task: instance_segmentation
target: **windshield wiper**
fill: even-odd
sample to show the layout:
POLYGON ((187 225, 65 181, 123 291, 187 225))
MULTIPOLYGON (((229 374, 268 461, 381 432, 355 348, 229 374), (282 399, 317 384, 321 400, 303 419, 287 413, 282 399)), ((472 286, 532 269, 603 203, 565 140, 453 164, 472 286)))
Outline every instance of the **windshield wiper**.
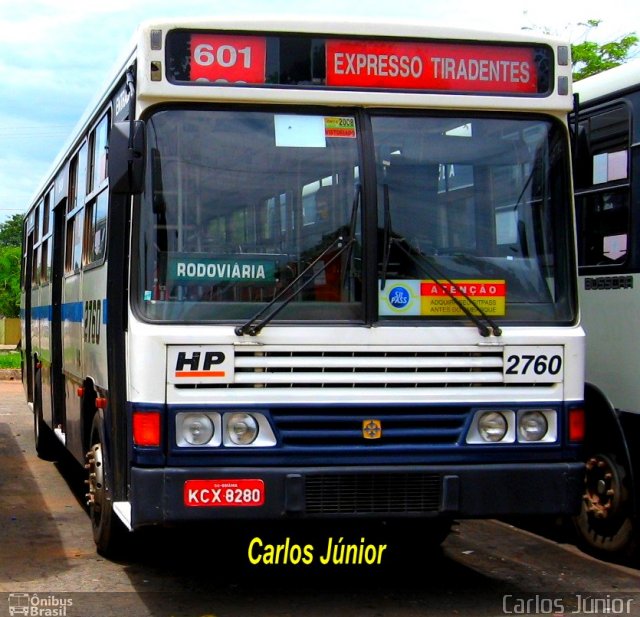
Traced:
POLYGON ((381 277, 381 289, 384 291, 392 244, 396 246, 404 252, 424 274, 438 286, 460 309, 476 326, 483 337, 487 337, 491 335, 498 336, 502 334, 501 328, 487 315, 475 301, 458 287, 434 264, 429 262, 429 258, 421 251, 418 252, 423 261, 418 260, 404 245, 405 239, 392 237, 392 227, 390 209, 389 188, 386 182, 383 186, 383 195, 384 219, 383 236, 384 250, 381 277), (477 312, 476 315, 456 297, 452 290, 455 287, 460 294, 477 312), (449 286, 444 284, 440 281, 445 280, 449 286), (427 268, 424 262, 429 263, 429 268, 427 268))
POLYGON ((256 336, 261 330, 265 326, 286 306, 302 291, 321 274, 326 270, 328 266, 344 253, 355 241, 353 237, 349 238, 340 249, 308 278, 287 298, 273 310, 256 325, 252 325, 260 318, 296 285, 308 273, 332 250, 344 242, 344 236, 339 236, 327 247, 294 279, 288 284, 268 303, 245 323, 235 328, 236 335, 241 336, 245 334, 256 336))
POLYGON ((394 244, 404 252, 424 274, 446 293, 449 297, 477 327, 480 333, 483 337, 487 337, 492 334, 495 336, 501 336, 502 330, 471 297, 460 289, 450 278, 445 275, 443 271, 430 261, 429 257, 420 251, 419 254, 422 259, 421 261, 414 255, 403 245, 404 239, 398 239, 392 238, 390 242, 394 244), (467 306, 456 297, 452 290, 454 288, 477 312, 477 314, 473 313, 467 306), (446 281, 447 285, 443 284, 442 280, 446 281))
MULTIPOLYGON (((349 227, 349 237, 341 235, 337 237, 295 278, 288 284, 268 303, 245 323, 235 328, 236 335, 241 336, 245 335, 256 336, 269 322, 313 281, 319 276, 337 259, 346 251, 350 261, 352 247, 355 242, 355 226, 361 189, 358 183, 352 206, 349 227), (341 248, 329 259, 308 278, 299 287, 255 325, 254 324, 289 292, 329 253, 337 247, 341 248)), ((346 279, 346 274, 342 281, 342 284, 346 279)))

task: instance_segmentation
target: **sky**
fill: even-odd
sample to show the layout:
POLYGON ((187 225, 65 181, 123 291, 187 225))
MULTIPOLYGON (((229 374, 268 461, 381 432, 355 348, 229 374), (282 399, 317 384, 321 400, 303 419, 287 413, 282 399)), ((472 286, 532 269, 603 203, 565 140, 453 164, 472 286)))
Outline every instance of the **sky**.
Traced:
POLYGON ((0 172, 0 224, 12 215, 24 213, 88 105, 95 99, 114 65, 118 61, 140 22, 151 18, 229 15, 250 15, 281 16, 291 13, 324 17, 409 19, 473 29, 487 28, 515 32, 525 29, 545 32, 574 44, 587 40, 603 44, 633 32, 640 36, 640 2, 636 0, 422 0, 153 0, 110 0, 106 3, 80 0, 0 0, 0 172), (584 24, 593 18, 601 21, 597 28, 588 28, 584 24))

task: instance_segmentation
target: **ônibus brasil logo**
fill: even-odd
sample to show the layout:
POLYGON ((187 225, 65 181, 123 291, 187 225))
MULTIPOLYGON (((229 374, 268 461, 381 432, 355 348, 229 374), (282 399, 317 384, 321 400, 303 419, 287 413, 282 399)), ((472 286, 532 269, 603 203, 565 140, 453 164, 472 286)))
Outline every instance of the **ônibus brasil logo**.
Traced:
POLYGON ((8 599, 10 617, 24 616, 31 617, 69 617, 68 609, 73 606, 73 599, 53 594, 44 595, 35 593, 19 593, 15 592, 9 594, 8 599))

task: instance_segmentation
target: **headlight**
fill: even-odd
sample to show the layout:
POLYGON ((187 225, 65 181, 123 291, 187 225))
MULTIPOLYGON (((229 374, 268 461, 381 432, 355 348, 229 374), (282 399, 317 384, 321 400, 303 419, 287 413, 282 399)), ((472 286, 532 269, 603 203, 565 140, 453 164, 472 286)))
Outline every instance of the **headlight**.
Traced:
POLYGON ((201 445, 209 442, 214 435, 214 429, 212 421, 206 415, 196 414, 191 414, 184 417, 182 425, 182 436, 190 445, 201 445))
POLYGON ((540 411, 536 410, 532 410, 519 414, 518 421, 518 431, 522 440, 530 442, 541 441, 547 434, 549 428, 547 420, 544 414, 540 411))
POLYGON ((518 412, 518 441, 541 441, 547 443, 554 442, 557 438, 557 413, 552 409, 523 409, 518 412))
POLYGON ((497 442, 503 440, 507 433, 508 428, 508 424, 506 419, 502 413, 495 411, 490 411, 482 414, 478 420, 478 432, 482 439, 488 442, 497 442))
POLYGON ((258 436, 259 430, 258 422, 251 414, 245 413, 231 413, 226 418, 226 427, 229 438, 235 445, 248 445, 254 442, 258 436))
POLYGON ((466 437, 466 444, 513 444, 517 443, 528 444, 540 443, 547 444, 556 442, 558 438, 558 410, 550 408, 527 408, 515 410, 507 409, 476 409, 466 437))
POLYGON ((216 428, 213 420, 209 415, 204 413, 191 412, 189 413, 180 413, 176 415, 176 440, 178 446, 189 446, 218 445, 220 440, 216 439, 217 443, 211 443, 216 433, 216 428))

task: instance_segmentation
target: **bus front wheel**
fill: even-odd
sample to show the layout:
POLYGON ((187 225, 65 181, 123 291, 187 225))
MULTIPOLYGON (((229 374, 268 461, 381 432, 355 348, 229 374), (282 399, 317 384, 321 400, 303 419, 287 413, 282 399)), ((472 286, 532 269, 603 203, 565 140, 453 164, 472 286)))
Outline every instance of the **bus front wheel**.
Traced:
POLYGON ((105 430, 102 412, 97 412, 94 417, 91 429, 90 447, 86 454, 86 468, 88 472, 88 483, 87 503, 91 520, 94 540, 99 553, 106 557, 117 557, 122 555, 125 544, 126 529, 113 510, 112 472, 105 446, 105 430))
POLYGON ((587 459, 585 474, 585 489, 581 512, 573 519, 580 543, 588 552, 593 552, 600 556, 630 558, 635 557, 638 546, 638 522, 634 520, 631 510, 630 488, 628 484, 628 475, 625 467, 614 453, 595 453, 587 459))

